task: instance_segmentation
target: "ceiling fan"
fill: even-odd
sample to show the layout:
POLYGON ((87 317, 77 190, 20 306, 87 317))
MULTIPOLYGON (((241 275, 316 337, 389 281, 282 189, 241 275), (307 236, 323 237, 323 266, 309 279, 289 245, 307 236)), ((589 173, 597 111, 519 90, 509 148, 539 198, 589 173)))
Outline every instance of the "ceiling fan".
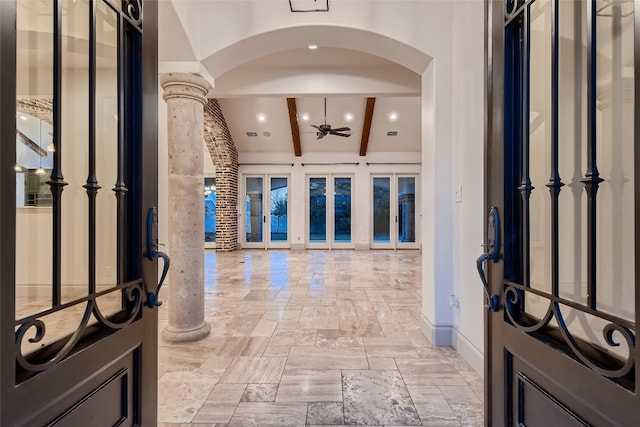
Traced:
POLYGON ((324 123, 319 125, 315 125, 311 124, 311 126, 317 129, 316 135, 317 139, 321 139, 328 135, 334 135, 342 137, 348 137, 352 135, 343 132, 349 132, 352 130, 348 127, 343 127, 332 129, 331 125, 326 123, 326 97, 324 97, 324 123))

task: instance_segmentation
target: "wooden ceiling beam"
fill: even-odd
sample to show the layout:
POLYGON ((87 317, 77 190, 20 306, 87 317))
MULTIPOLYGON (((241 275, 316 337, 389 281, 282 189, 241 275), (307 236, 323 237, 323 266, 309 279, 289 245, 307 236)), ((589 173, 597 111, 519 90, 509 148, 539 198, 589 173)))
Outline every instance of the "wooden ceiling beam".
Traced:
POLYGON ((362 156, 366 156, 370 134, 372 120, 376 98, 367 98, 365 114, 359 155, 362 156))
POLYGON ((293 142, 294 152, 296 157, 301 157, 301 146, 300 133, 297 118, 297 111, 296 102, 295 98, 287 98, 287 102, 291 132, 293 142))

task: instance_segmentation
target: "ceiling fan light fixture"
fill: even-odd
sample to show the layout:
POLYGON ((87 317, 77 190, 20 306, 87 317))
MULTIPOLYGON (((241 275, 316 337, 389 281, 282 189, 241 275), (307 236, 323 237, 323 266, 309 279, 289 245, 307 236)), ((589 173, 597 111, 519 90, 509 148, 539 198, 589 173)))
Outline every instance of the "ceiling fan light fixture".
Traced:
POLYGON ((319 125, 309 124, 317 130, 316 135, 317 139, 321 139, 328 135, 333 135, 343 137, 349 137, 352 135, 345 132, 349 132, 352 130, 348 127, 331 128, 333 127, 326 122, 327 112, 327 106, 326 97, 324 97, 324 123, 319 125))

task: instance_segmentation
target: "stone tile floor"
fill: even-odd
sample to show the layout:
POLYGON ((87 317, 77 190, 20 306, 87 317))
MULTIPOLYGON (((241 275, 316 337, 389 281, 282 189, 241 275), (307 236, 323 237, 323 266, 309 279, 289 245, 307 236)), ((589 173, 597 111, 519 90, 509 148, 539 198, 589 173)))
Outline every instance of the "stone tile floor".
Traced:
MULTIPOLYGON (((421 283, 421 255, 419 251, 326 251, 243 250, 229 253, 207 252, 205 257, 206 317, 212 328, 209 336, 199 342, 175 344, 159 342, 159 427, 195 426, 303 426, 307 425, 432 426, 481 426, 483 422, 483 380, 453 348, 433 347, 420 331, 421 283)), ((166 326, 169 300, 160 307, 160 328, 166 326)))

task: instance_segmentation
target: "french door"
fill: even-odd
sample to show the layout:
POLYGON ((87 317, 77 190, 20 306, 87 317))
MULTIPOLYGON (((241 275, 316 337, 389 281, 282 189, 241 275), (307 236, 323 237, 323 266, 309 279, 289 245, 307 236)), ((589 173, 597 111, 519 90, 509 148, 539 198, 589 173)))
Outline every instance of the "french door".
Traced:
POLYGON ((411 175, 390 174, 392 175, 372 175, 371 234, 371 248, 397 248, 401 249, 418 248, 419 244, 417 240, 416 217, 416 188, 417 176, 411 175))
POLYGON ((328 174, 324 175, 307 175, 307 248, 351 248, 355 247, 352 231, 353 196, 352 195, 353 177, 349 175, 337 175, 328 174))
POLYGON ((157 266, 147 248, 155 250, 154 230, 157 195, 157 3, 144 1, 76 0, 1 0, 0 4, 0 212, 0 426, 59 426, 155 425, 157 393, 157 309, 146 305, 150 294, 156 295, 157 266))
POLYGON ((640 417, 638 350, 635 344, 639 297, 638 277, 640 217, 638 192, 640 131, 638 68, 640 45, 638 1, 501 0, 487 2, 487 165, 487 210, 492 207, 487 229, 488 252, 477 260, 481 277, 488 269, 485 360, 486 364, 486 425, 562 426, 567 425, 636 426, 640 417))
POLYGON ((289 233, 289 205, 288 201, 289 195, 289 176, 269 175, 245 175, 244 183, 245 193, 245 222, 244 226, 245 232, 245 240, 244 247, 251 248, 286 248, 290 246, 289 233))

